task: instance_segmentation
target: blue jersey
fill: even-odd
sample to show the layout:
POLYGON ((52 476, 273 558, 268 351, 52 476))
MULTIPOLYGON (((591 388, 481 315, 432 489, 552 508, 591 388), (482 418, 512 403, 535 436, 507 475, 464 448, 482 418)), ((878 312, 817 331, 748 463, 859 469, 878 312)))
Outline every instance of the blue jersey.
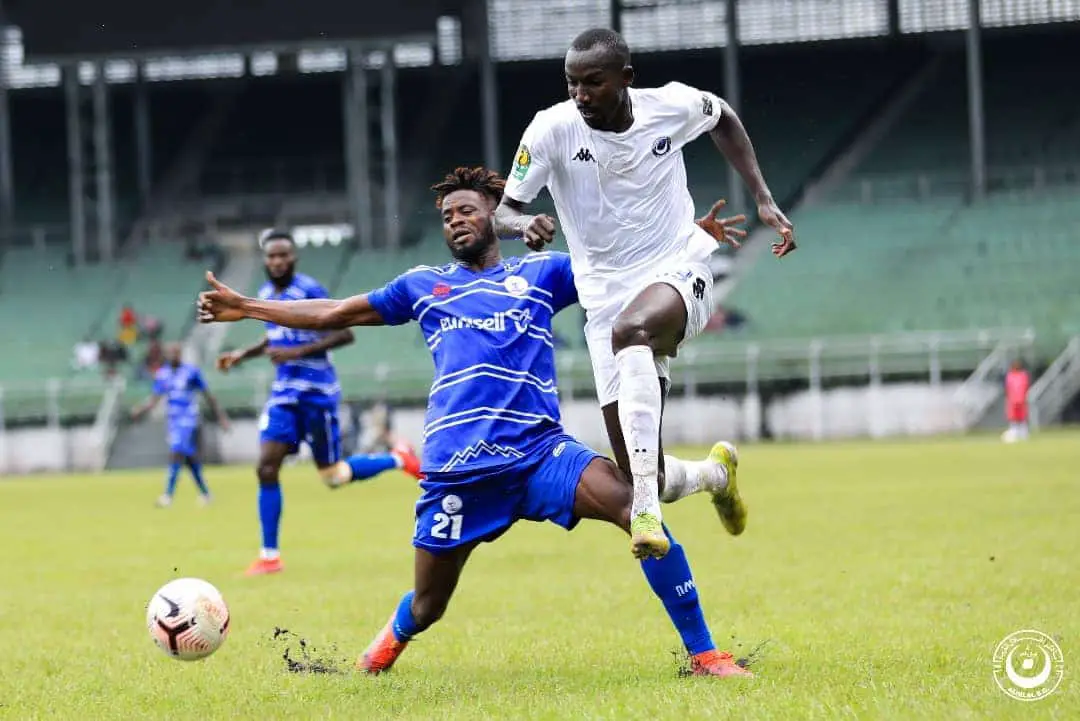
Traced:
POLYGON ((154 395, 167 397, 166 417, 170 426, 194 427, 198 424, 199 416, 198 394, 206 390, 206 384, 199 368, 190 364, 183 363, 176 367, 166 364, 159 369, 155 375, 152 391, 154 395))
MULTIPOLYGON (((326 407, 337 407, 340 397, 340 388, 328 350, 279 365, 271 390, 269 405, 285 405, 301 403, 326 407)), ((310 276, 297 273, 288 287, 280 290, 268 280, 260 289, 258 295, 260 299, 281 300, 296 300, 329 298, 326 289, 310 276)), ((325 333, 321 331, 292 329, 283 327, 271 322, 266 322, 265 326, 270 348, 285 348, 303 346, 318 341, 325 333)))
POLYGON ((369 301, 389 326, 414 320, 418 322, 434 359, 435 372, 425 419, 422 469, 428 473, 488 472, 514 463, 554 434, 561 434, 551 319, 560 310, 578 301, 568 254, 545 252, 508 260, 478 273, 456 264, 439 267, 418 266, 368 295, 369 301))

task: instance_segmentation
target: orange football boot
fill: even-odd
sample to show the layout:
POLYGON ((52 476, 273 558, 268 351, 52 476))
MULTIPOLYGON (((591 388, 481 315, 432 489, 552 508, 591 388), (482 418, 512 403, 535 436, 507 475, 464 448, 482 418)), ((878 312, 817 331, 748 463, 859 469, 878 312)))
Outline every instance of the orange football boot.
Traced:
POLYGON ((423 479, 423 475, 420 470, 421 466, 421 461, 416 455, 414 449, 406 442, 401 441, 395 444, 390 453, 399 461, 401 470, 419 480, 423 479))
POLYGON ((393 631, 393 620, 392 618, 376 637, 358 660, 356 664, 357 669, 369 674, 376 675, 384 671, 388 671, 407 646, 408 642, 398 641, 393 631))
POLYGON ((251 564, 245 572, 245 576, 254 576, 263 575, 281 572, 283 569, 283 563, 280 557, 271 559, 259 558, 251 564))
POLYGON ((727 677, 735 676, 744 677, 754 677, 751 672, 737 664, 732 654, 715 650, 711 650, 694 655, 691 660, 691 676, 704 676, 727 677))

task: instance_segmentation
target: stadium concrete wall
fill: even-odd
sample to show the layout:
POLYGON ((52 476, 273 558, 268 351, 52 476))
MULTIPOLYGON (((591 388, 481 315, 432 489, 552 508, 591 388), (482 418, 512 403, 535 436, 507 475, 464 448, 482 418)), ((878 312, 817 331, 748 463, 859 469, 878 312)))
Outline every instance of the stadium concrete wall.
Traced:
MULTIPOLYGON (((765 406, 754 394, 742 397, 672 398, 664 418, 664 436, 666 445, 708 445, 718 439, 757 440, 764 434, 778 440, 820 440, 867 437, 922 436, 965 431, 963 415, 955 397, 959 384, 947 383, 936 386, 925 384, 897 384, 842 388, 819 392, 804 391, 773 399, 765 406)), ((0 433, 0 475, 98 469, 101 456, 100 440, 91 427, 70 429, 26 429, 0 433)), ((563 419, 568 431, 588 444, 603 449, 608 447, 600 410, 594 402, 572 401, 563 404, 563 419)), ((215 439, 223 462, 245 464, 256 462, 259 433, 255 421, 237 421, 229 434, 215 439)), ((394 417, 394 428, 415 442, 422 436, 423 419, 422 410, 399 410, 394 417)), ((986 393, 996 393, 996 386, 987 386, 986 393)), ((305 461, 307 449, 295 460, 305 461)))

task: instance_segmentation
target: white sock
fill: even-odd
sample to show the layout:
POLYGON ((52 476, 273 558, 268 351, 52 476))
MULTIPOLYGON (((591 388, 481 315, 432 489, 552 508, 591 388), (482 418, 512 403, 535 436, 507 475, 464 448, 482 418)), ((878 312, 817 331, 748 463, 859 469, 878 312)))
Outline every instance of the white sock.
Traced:
POLYGON ((264 560, 274 560, 279 558, 280 554, 278 549, 271 549, 263 548, 260 553, 260 557, 264 560))
POLYGON ((658 493, 658 476, 659 436, 662 401, 660 384, 651 348, 645 346, 632 346, 618 352, 614 357, 620 384, 618 396, 619 419, 628 453, 634 489, 631 513, 631 519, 644 512, 652 513, 659 519, 661 515, 658 493))
POLYGON ((671 503, 704 490, 712 492, 721 490, 727 486, 727 474, 723 466, 707 461, 687 461, 665 454, 665 485, 660 497, 662 503, 671 503))

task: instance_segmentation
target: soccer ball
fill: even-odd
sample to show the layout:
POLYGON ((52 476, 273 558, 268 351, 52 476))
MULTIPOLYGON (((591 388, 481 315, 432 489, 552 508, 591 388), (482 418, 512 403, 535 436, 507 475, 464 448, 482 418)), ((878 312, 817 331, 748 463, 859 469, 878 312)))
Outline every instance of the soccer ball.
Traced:
POLYGON ((173 658, 186 661, 202 659, 212 654, 223 644, 229 629, 229 611, 224 599, 215 587, 204 580, 193 578, 181 578, 169 582, 154 593, 147 606, 147 627, 152 639, 161 650, 173 658))

